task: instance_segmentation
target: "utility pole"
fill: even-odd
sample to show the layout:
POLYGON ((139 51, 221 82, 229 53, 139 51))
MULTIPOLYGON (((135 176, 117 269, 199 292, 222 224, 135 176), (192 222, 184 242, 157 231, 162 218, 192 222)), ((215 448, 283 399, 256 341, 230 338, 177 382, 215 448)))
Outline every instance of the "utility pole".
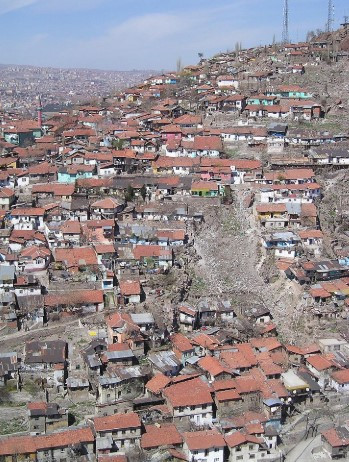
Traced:
POLYGON ((289 42, 289 11, 288 0, 284 0, 283 19, 283 26, 282 41, 284 44, 289 42))

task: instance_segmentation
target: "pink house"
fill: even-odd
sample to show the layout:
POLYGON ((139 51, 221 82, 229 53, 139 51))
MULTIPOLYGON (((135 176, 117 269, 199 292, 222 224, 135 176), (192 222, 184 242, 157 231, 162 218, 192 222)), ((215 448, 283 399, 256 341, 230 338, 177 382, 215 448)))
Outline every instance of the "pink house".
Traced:
POLYGON ((212 167, 201 167, 201 175, 200 175, 202 180, 221 180, 224 182, 231 182, 232 175, 232 171, 230 167, 226 166, 219 166, 215 167, 211 166, 212 167))
POLYGON ((167 141, 174 140, 181 141, 182 137, 182 131, 180 127, 177 125, 171 124, 164 127, 161 131, 162 139, 167 141))

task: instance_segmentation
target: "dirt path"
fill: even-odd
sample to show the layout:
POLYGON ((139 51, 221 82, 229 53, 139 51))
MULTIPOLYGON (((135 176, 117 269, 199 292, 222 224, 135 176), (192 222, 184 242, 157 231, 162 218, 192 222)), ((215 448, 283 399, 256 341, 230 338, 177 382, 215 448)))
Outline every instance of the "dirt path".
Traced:
MULTIPOLYGON (((55 336, 56 338, 67 337, 73 330, 80 329, 79 320, 75 318, 69 321, 65 320, 58 323, 54 323, 46 327, 42 327, 26 332, 22 331, 6 335, 0 337, 0 351, 10 351, 11 347, 15 349, 22 345, 27 341, 40 338, 41 339, 47 338, 55 336)), ((86 322, 91 321, 95 318, 101 316, 100 312, 82 317, 80 320, 83 324, 86 322)))

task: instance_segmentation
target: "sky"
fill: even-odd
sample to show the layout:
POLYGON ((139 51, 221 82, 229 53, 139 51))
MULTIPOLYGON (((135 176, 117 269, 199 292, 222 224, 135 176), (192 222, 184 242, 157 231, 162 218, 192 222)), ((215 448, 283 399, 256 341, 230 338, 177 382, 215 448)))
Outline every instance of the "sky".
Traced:
MULTIPOLYGON (((73 68, 81 67, 114 70, 127 70, 138 69, 175 70, 179 58, 184 65, 197 63, 199 51, 208 57, 218 52, 234 49, 236 42, 242 42, 243 48, 272 42, 274 34, 277 40, 281 40, 283 0, 0 0, 0 63, 73 68)), ((326 27, 328 0, 289 0, 290 16, 290 36, 293 41, 303 41, 307 31, 326 27)), ((349 0, 334 0, 334 26, 338 27, 345 14, 349 15, 349 0)))

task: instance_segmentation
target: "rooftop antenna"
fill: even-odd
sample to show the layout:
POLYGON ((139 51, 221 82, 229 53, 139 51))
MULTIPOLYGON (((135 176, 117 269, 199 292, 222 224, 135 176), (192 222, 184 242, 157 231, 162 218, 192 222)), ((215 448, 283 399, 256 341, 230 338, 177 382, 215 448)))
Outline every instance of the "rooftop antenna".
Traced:
POLYGON ((288 0, 284 0, 283 19, 283 26, 282 41, 285 45, 285 43, 289 43, 289 11, 288 0))
POLYGON ((328 13, 327 28, 327 32, 332 32, 333 28, 334 16, 334 5, 333 0, 328 0, 328 13))

